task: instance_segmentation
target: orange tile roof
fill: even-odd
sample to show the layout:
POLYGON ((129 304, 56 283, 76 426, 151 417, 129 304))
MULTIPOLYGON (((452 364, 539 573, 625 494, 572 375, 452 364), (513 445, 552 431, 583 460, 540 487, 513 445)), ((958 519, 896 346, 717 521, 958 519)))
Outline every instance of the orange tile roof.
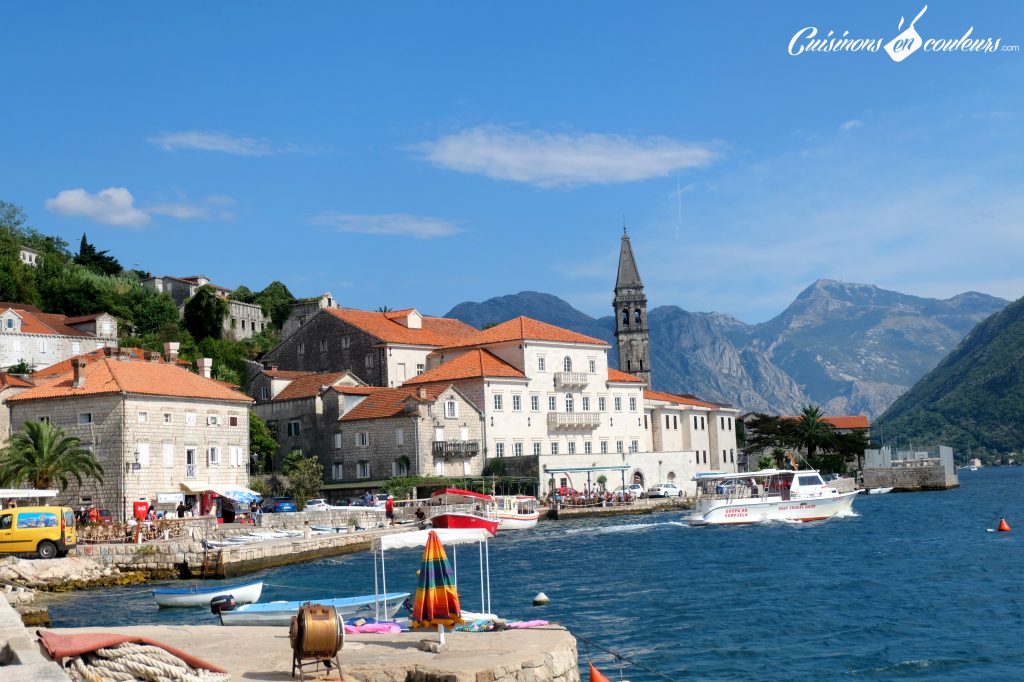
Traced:
MULTIPOLYGON (((823 416, 822 419, 834 428, 841 429, 870 429, 870 424, 867 416, 861 415, 841 415, 839 416, 823 416)), ((794 416, 789 415, 781 417, 783 419, 796 420, 801 418, 798 416, 794 416)))
POLYGON ((272 401, 277 401, 304 398, 313 398, 318 394, 322 386, 328 386, 351 373, 347 371, 328 373, 313 373, 298 377, 290 383, 274 397, 272 401))
POLYGON ((608 381, 619 382, 644 383, 641 379, 635 376, 613 368, 608 368, 608 381))
POLYGON ((460 379, 487 377, 504 377, 525 378, 524 374, 513 366, 500 359, 488 351, 480 349, 476 349, 423 373, 404 382, 404 386, 441 382, 448 382, 460 379))
POLYGON ((86 382, 80 387, 73 387, 73 371, 68 360, 68 371, 60 373, 16 396, 9 398, 7 402, 92 395, 125 393, 236 402, 251 402, 253 398, 229 388, 214 380, 205 378, 169 363, 84 354, 78 357, 86 361, 83 371, 86 382))
POLYGON ((368 395, 375 392, 383 390, 388 390, 383 387, 335 385, 331 387, 337 393, 348 395, 368 395))
POLYGON ((675 403, 676 404, 703 407, 711 409, 716 409, 729 406, 700 400, 691 396, 684 396, 649 390, 644 390, 644 398, 649 399, 675 403))
POLYGON ((325 312, 356 327, 386 343, 432 346, 437 347, 449 344, 478 332, 475 328, 456 319, 422 316, 422 329, 410 329, 391 318, 398 318, 407 311, 374 312, 351 309, 327 308, 325 312))
POLYGON ((95 338, 93 335, 68 325, 69 322, 81 321, 100 315, 69 318, 60 314, 43 313, 33 306, 18 303, 0 302, 0 313, 9 309, 13 310, 22 318, 21 331, 27 334, 56 335, 78 337, 95 338))
MULTIPOLYGON (((144 350, 131 347, 124 347, 115 349, 103 347, 73 357, 84 359, 88 361, 91 359, 96 360, 105 356, 109 350, 121 354, 126 355, 131 359, 140 361, 144 360, 144 350)), ((69 358, 53 365, 37 370, 34 374, 34 378, 37 380, 55 377, 72 371, 71 360, 74 358, 69 358)), ((163 362, 162 357, 160 362, 163 362)))
MULTIPOLYGON (((398 387, 381 389, 372 393, 340 419, 345 421, 391 417, 404 415, 405 401, 410 397, 418 399, 418 388, 398 387)), ((448 387, 427 389, 427 400, 433 401, 448 387)))
POLYGON ((0 372, 0 387, 4 388, 11 387, 32 387, 34 384, 15 375, 4 372, 0 372))
POLYGON ((448 343, 447 348, 454 348, 523 340, 550 341, 605 346, 609 345, 604 341, 523 316, 520 316, 476 333, 470 336, 448 343))
POLYGON ((293 379, 315 373, 311 371, 265 369, 261 373, 271 378, 293 379))

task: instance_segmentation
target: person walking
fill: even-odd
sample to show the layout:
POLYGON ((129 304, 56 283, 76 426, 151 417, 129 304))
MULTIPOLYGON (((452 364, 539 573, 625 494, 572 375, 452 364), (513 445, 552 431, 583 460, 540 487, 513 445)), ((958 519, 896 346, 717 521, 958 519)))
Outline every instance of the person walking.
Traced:
POLYGON ((385 510, 386 518, 390 527, 395 527, 394 512, 394 501, 393 496, 389 495, 385 503, 385 510))
POLYGON ((177 505, 176 512, 178 518, 183 518, 186 512, 186 508, 183 500, 177 505))

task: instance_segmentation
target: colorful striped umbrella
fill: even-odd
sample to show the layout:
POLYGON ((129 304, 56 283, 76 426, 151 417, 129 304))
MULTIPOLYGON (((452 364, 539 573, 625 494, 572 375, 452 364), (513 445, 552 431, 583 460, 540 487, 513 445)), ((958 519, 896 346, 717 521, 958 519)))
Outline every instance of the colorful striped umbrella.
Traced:
POLYGON ((461 621, 461 612, 459 600, 452 576, 452 571, 444 549, 436 532, 431 531, 426 542, 414 603, 412 618, 412 628, 428 628, 440 625, 452 626, 461 621))

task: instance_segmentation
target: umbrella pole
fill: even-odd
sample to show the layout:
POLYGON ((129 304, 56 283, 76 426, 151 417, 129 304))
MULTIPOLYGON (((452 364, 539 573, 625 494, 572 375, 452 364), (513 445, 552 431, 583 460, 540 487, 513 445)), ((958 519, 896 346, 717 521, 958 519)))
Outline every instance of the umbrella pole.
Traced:
MULTIPOLYGON (((379 620, 379 611, 378 607, 379 603, 378 575, 377 554, 376 550, 373 550, 374 570, 375 601, 375 620, 379 620)), ((381 554, 383 559, 383 544, 381 547, 381 554)))
MULTIPOLYGON (((381 565, 382 585, 384 609, 384 618, 387 619, 388 603, 387 596, 386 573, 383 549, 382 546, 381 559, 381 565)), ((380 618, 376 616, 375 620, 380 620, 380 618)), ((375 615, 377 614, 377 610, 375 606, 375 615)))
POLYGON ((438 623, 439 645, 445 645, 445 629, 443 624, 438 623))
POLYGON ((489 556, 489 544, 485 539, 484 544, 486 560, 486 571, 487 593, 487 608, 486 613, 491 614, 491 596, 490 579, 489 556))
POLYGON ((483 541, 481 541, 479 548, 480 576, 481 600, 481 612, 487 613, 486 609, 484 580, 483 557, 483 541))
POLYGON ((457 557, 457 545, 452 545, 453 559, 453 581, 456 592, 458 595, 458 580, 457 557))

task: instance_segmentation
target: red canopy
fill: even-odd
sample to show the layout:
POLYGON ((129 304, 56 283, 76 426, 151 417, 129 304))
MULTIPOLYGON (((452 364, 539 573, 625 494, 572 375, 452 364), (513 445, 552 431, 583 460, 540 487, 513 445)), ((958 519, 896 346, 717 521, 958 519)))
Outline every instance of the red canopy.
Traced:
POLYGON ((462 489, 454 488, 446 488, 432 493, 432 497, 436 497, 444 495, 451 495, 468 497, 488 501, 493 501, 493 497, 490 495, 484 494, 462 489))

